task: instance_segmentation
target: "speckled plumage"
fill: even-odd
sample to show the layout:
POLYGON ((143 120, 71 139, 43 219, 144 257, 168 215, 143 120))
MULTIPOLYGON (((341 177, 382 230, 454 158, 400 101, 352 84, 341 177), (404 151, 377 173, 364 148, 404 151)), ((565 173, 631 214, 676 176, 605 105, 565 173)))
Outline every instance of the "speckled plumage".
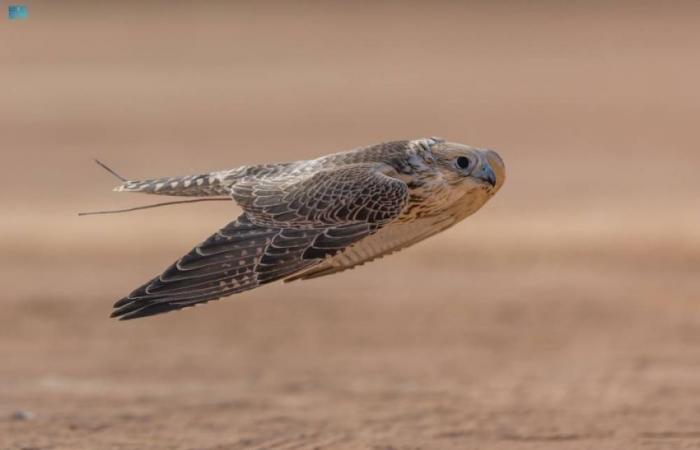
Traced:
POLYGON ((279 279, 292 280, 313 278, 339 272, 404 248, 448 228, 478 210, 503 185, 505 170, 501 158, 492 150, 480 150, 435 138, 408 141, 393 141, 304 161, 250 166, 198 175, 126 182, 114 190, 120 191, 183 196, 229 196, 243 208, 242 214, 153 279, 116 303, 112 316, 127 320, 191 306, 254 288, 279 279))

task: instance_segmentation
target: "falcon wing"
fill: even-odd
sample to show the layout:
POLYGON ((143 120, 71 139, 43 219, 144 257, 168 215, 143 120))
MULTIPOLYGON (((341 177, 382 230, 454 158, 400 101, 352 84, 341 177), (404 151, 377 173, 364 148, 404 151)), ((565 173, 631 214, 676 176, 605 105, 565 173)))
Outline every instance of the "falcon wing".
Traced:
POLYGON ((148 316, 195 305, 254 288, 263 284, 287 277, 320 263, 328 256, 334 255, 356 242, 374 233, 399 215, 407 201, 408 189, 404 182, 386 175, 386 166, 365 164, 321 171, 295 181, 286 178, 282 180, 246 180, 234 190, 234 197, 244 208, 244 214, 192 250, 158 276, 115 303, 112 317, 127 319, 148 316))
POLYGON ((333 274, 356 267, 399 251, 440 232, 455 224, 457 220, 453 216, 441 217, 443 218, 429 217, 414 220, 410 222, 391 223, 384 227, 376 233, 350 245, 332 257, 293 275, 283 280, 287 282, 298 280, 305 280, 333 274))
POLYGON ((399 215, 406 203, 408 191, 407 185, 402 181, 386 174, 394 171, 389 166, 382 164, 356 164, 337 168, 325 169, 314 172, 300 179, 297 175, 279 179, 243 179, 232 188, 232 196, 254 222, 263 225, 299 227, 304 228, 324 228, 330 225, 353 223, 369 223, 382 225, 393 220, 399 215))

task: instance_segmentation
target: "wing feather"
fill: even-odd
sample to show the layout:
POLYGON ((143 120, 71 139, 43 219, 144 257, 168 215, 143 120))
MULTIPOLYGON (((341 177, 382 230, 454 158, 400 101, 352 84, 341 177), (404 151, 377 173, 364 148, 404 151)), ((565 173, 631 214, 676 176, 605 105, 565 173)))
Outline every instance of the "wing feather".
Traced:
POLYGON ((363 222, 381 225, 394 219, 399 215, 406 203, 408 188, 404 181, 386 175, 394 170, 383 164, 355 164, 333 169, 325 169, 300 177, 257 179, 243 179, 232 188, 233 197, 249 216, 253 223, 270 226, 283 226, 293 228, 325 228, 330 225, 357 223, 363 222))
POLYGON ((425 218, 406 223, 391 223, 374 234, 349 245, 333 257, 327 259, 316 265, 285 279, 286 282, 316 278, 341 272, 380 258, 389 254, 394 253, 436 234, 453 225, 457 220, 453 217, 448 217, 444 219, 425 218))
POLYGON ((248 180, 234 192, 234 197, 244 208, 243 214, 178 260, 157 277, 149 281, 115 304, 112 316, 127 319, 143 317, 192 306, 258 287, 263 284, 288 277, 317 265, 377 231, 398 216, 405 205, 407 197, 407 186, 401 181, 385 174, 386 167, 378 165, 359 164, 343 168, 322 171, 295 181, 287 179, 248 180))

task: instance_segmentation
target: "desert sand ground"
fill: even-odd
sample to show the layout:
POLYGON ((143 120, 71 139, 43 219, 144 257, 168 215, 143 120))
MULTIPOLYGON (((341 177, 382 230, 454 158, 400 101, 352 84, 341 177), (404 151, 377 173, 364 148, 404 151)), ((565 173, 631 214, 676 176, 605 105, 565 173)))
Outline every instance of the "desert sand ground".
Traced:
POLYGON ((599 2, 466 4, 296 4, 227 6, 223 3, 121 2, 110 7, 92 2, 31 2, 26 22, 0 21, 0 120, 2 163, 0 242, 0 449, 515 449, 657 449, 700 448, 700 152, 698 130, 700 107, 699 8, 599 2), (77 217, 77 211, 141 205, 153 199, 110 192, 116 181, 90 161, 98 156, 131 178, 187 174, 251 163, 307 158, 384 140, 433 136, 497 149, 507 162, 509 178, 500 194, 470 220, 420 245, 356 270, 315 281, 273 285, 187 311, 122 323, 107 318, 112 302, 155 274, 240 212, 234 204, 189 205, 117 216, 77 217))

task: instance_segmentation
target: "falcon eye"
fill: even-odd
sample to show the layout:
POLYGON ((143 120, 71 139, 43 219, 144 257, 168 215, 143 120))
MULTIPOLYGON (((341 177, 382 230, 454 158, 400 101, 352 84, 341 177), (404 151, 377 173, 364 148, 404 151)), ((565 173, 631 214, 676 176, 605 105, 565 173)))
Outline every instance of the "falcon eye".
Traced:
POLYGON ((461 156, 456 159, 456 163, 459 168, 465 170, 469 168, 471 163, 468 157, 461 156))

